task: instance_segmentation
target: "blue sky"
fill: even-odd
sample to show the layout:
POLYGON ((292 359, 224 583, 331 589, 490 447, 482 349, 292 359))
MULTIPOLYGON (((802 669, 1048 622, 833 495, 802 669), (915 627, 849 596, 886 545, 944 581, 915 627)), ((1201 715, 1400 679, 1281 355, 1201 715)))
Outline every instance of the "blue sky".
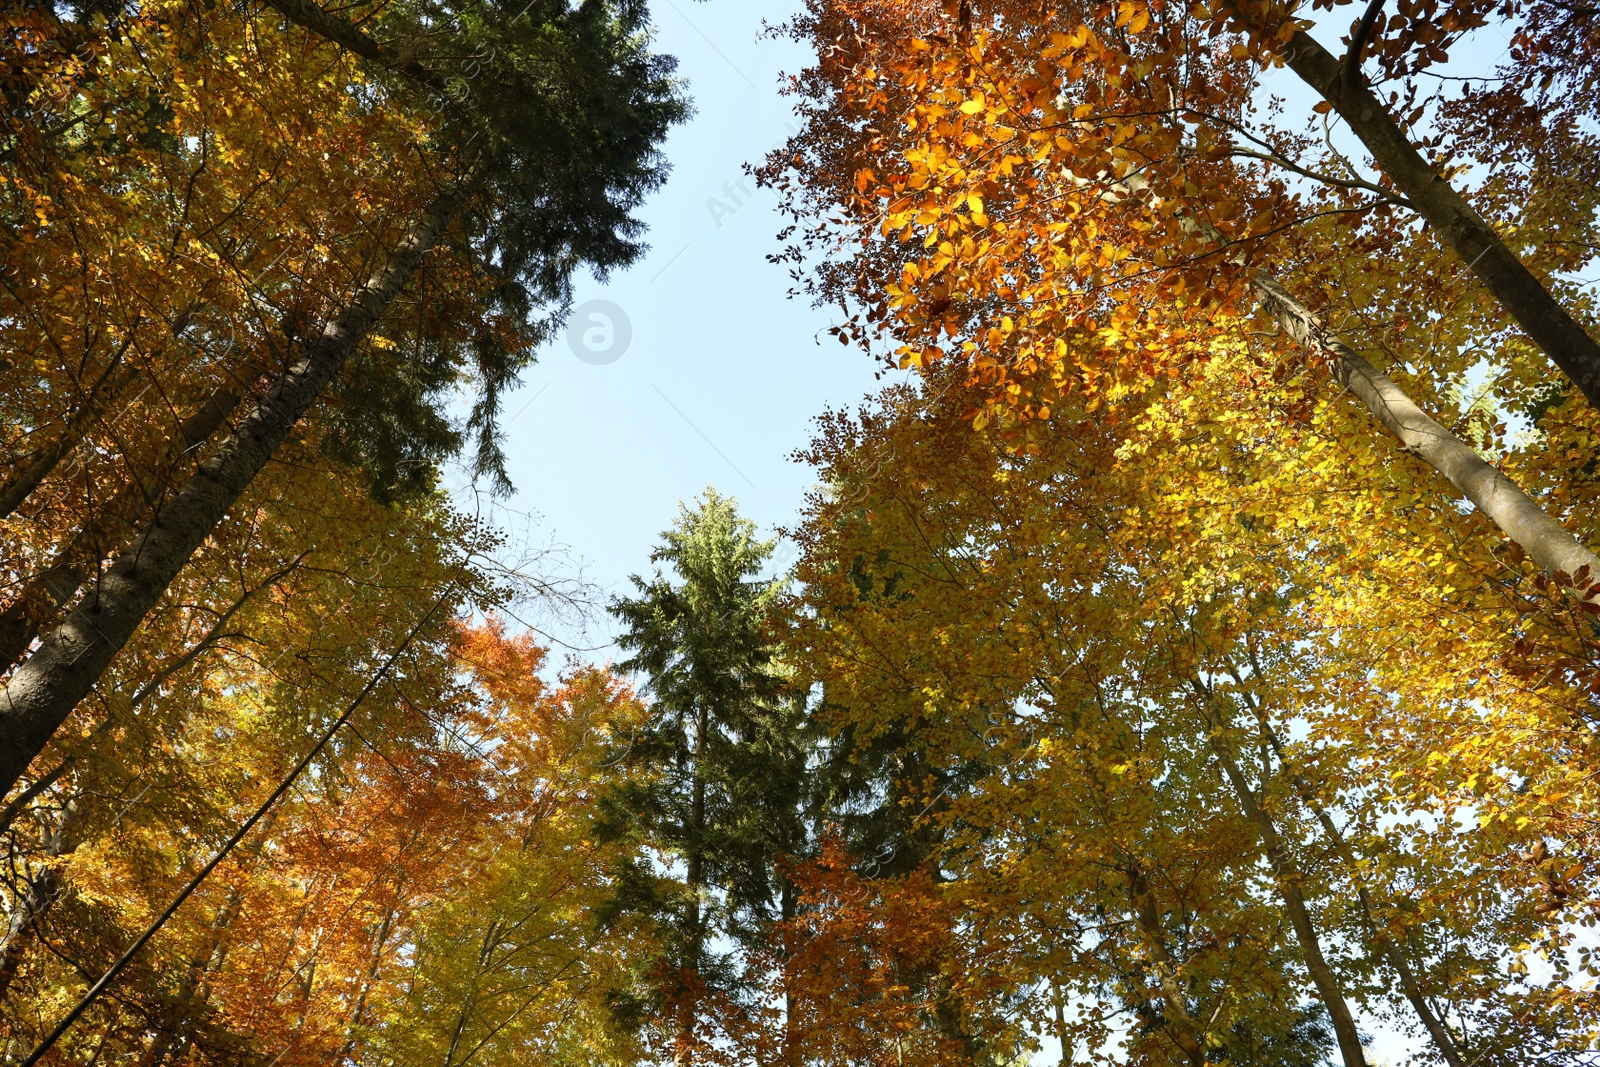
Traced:
MULTIPOLYGON (((742 172, 796 127, 791 105, 778 91, 783 73, 802 70, 807 53, 790 42, 763 38, 763 24, 780 22, 799 8, 795 0, 756 4, 743 0, 653 0, 660 50, 677 56, 697 111, 665 144, 672 175, 640 213, 649 226, 650 251, 640 262, 603 283, 586 277, 579 285, 570 337, 548 346, 505 405, 506 450, 516 493, 495 505, 499 524, 565 546, 603 592, 625 591, 629 574, 647 572, 649 552, 675 515, 677 504, 712 486, 737 498, 743 511, 768 531, 793 521, 816 474, 789 456, 809 440, 813 418, 828 406, 854 406, 876 388, 873 360, 826 335, 831 315, 789 298, 787 271, 765 261, 783 224, 775 193, 758 189, 742 172), (624 327, 615 312, 591 301, 607 301, 627 319, 624 327), (532 513, 532 526, 509 512, 532 513), (588 361, 577 355, 568 340, 576 340, 588 361), (625 351, 615 343, 632 329, 625 351)), ((575 645, 593 647, 609 640, 607 619, 597 618, 587 632, 546 619, 542 628, 575 645)))

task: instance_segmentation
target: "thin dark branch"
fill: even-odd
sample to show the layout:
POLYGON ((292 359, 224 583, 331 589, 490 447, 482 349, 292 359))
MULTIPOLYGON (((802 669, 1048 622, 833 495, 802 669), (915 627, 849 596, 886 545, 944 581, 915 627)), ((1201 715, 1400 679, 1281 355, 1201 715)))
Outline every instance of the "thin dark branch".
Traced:
POLYGON ((62 776, 72 762, 72 757, 68 756, 52 770, 41 777, 5 805, 0 811, 0 833, 4 833, 30 802, 62 776))
POLYGON ((20 1067, 34 1067, 88 1008, 101 996, 139 952, 165 925, 187 899, 289 790, 391 669, 422 629, 455 590, 458 579, 451 582, 338 717, 267 798, 174 898, 164 910, 91 987, 60 1022, 21 1063, 20 1067))
POLYGON ((1344 78, 1353 79, 1359 76, 1362 55, 1367 39, 1384 4, 1384 0, 1371 0, 1351 38, 1344 62, 1344 78))

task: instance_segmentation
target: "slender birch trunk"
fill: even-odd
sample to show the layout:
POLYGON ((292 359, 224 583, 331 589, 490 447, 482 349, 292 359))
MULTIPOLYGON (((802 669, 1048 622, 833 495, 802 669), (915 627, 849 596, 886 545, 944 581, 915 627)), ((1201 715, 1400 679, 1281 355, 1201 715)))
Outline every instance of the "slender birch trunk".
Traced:
POLYGON ((1331 105, 1368 149, 1379 166, 1444 244, 1451 248, 1488 289, 1525 332, 1577 386, 1592 405, 1600 406, 1600 346, 1552 295, 1464 197, 1427 162, 1379 100, 1358 68, 1343 63, 1304 31, 1297 31, 1283 53, 1284 62, 1331 105))
POLYGON ((378 271, 354 295, 346 309, 327 324, 302 357, 263 398, 102 576, 93 594, 85 597, 9 680, 0 694, 0 795, 7 793, 93 685, 196 551, 239 498, 298 421, 339 372, 351 353, 383 314, 474 190, 477 181, 470 177, 437 196, 417 218, 378 271))

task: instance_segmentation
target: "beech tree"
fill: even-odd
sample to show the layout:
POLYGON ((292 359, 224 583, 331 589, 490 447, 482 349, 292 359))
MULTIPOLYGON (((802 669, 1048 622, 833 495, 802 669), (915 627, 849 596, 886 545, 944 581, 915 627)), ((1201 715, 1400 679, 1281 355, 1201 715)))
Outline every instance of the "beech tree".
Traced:
MULTIPOLYGON (((643 924, 594 922, 622 859, 619 845, 599 843, 592 833, 611 729, 627 730, 643 709, 615 676, 578 669, 553 686, 538 680, 546 652, 492 619, 474 628, 441 621, 416 642, 395 676, 263 833, 188 902, 166 932, 58 1047, 72 1057, 121 1057, 163 1063, 324 1063, 335 1057, 362 1063, 520 1062, 532 1054, 621 1064, 638 1056, 638 1036, 611 1019, 611 999, 635 992, 656 949, 643 924)), ((77 993, 186 874, 181 862, 221 834, 272 780, 297 733, 291 709, 326 700, 325 686, 279 677, 236 655, 195 691, 174 694, 195 727, 184 750, 146 762, 131 780, 146 787, 99 800, 100 788, 125 785, 104 753, 90 750, 24 820, 48 823, 76 804, 89 807, 77 851, 53 859, 61 883, 0 1009, 14 1058, 26 1053, 65 995, 77 993)))
MULTIPOLYGON (((1229 24, 1197 9, 1112 5, 817 3, 793 31, 818 45, 819 65, 796 85, 811 122, 766 173, 787 187, 803 236, 784 258, 810 264, 808 248, 829 250, 806 285, 819 302, 852 307, 839 336, 867 343, 880 335, 904 367, 956 358, 994 390, 976 419, 1020 426, 1074 394, 1106 398, 1213 357, 1218 336, 1247 330, 1253 303, 1281 334, 1280 364, 1323 368, 1414 455, 1429 463, 1552 576, 1583 591, 1600 564, 1555 506, 1524 489, 1449 428, 1432 395, 1484 357, 1503 367, 1508 388, 1541 373, 1504 329, 1500 307, 1478 299, 1470 275, 1391 270, 1376 259, 1429 262, 1430 232, 1400 225, 1392 189, 1344 171, 1336 148, 1309 159, 1310 139, 1251 123, 1251 40, 1216 36, 1229 24), (1358 324, 1356 331, 1329 328, 1330 315, 1358 324), (1390 361, 1362 354, 1362 345, 1396 356, 1390 361), (1304 176, 1314 182, 1308 192, 1286 183, 1304 176)), ((1526 233, 1541 266, 1570 269, 1585 253, 1551 228, 1526 233)), ((1559 182, 1520 183, 1533 196, 1537 218, 1556 213, 1543 199, 1565 195, 1559 182)), ((1459 144, 1457 157, 1497 161, 1497 144, 1459 144)), ((1560 213, 1575 233, 1590 233, 1595 215, 1581 208, 1560 213)))
MULTIPOLYGON (((1112 428, 1063 404, 1030 452, 1013 452, 995 432, 972 433, 967 414, 984 393, 954 378, 890 394, 879 409, 829 419, 811 455, 827 476, 802 532, 803 621, 790 656, 829 692, 818 713, 839 738, 902 738, 892 773, 931 848, 927 865, 905 873, 864 850, 824 857, 791 931, 814 1020, 805 1032, 821 1043, 832 1019, 850 1030, 857 1011, 904 1019, 934 1004, 894 1006, 905 985, 873 987, 871 975, 905 975, 898 958, 927 958, 928 940, 947 930, 941 973, 957 984, 966 1025, 1001 1049, 1046 1031, 1091 1054, 1134 1021, 1133 1055, 1145 1062, 1249 1062, 1262 1055, 1365 1062, 1362 1032, 1376 1015, 1415 1033, 1437 1059, 1574 1057, 1589 1039, 1587 995, 1525 974, 1517 954, 1543 943, 1559 975, 1593 966, 1564 943, 1563 921, 1587 922, 1589 892, 1580 887, 1590 846, 1572 789, 1586 774, 1549 750, 1563 715, 1532 729, 1532 710, 1548 698, 1583 707, 1581 690, 1526 684, 1493 655, 1516 611, 1468 575, 1497 568, 1471 536, 1424 542, 1449 559, 1453 580, 1434 583, 1414 573, 1411 545, 1365 541, 1347 509, 1373 507, 1355 459, 1296 463, 1297 442, 1231 395, 1230 370, 1215 363, 1198 382, 1126 403, 1127 422, 1112 428), (1280 477, 1316 499, 1306 523, 1278 521, 1269 483, 1280 477), (1417 643, 1449 629, 1451 645, 1415 671, 1417 643), (1523 805, 1523 790, 1549 787, 1560 800, 1523 805), (835 1009, 829 992, 848 983, 853 995, 835 1009), (1493 750, 1499 771, 1475 762, 1493 750)), ((866 1044, 865 1059, 960 1059, 959 1044, 866 1044)), ((1391 482, 1392 508, 1418 489, 1391 482)))

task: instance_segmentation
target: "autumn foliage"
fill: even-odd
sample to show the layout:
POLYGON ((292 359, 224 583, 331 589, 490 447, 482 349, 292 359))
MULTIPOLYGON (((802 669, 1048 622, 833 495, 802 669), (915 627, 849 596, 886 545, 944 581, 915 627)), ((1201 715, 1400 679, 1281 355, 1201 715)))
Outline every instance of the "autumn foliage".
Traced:
POLYGON ((789 84, 804 127, 761 168, 794 220, 774 258, 896 382, 855 411, 826 411, 802 457, 820 476, 788 532, 793 565, 714 489, 683 507, 631 593, 608 602, 624 662, 557 661, 516 619, 527 604, 586 612, 595 598, 551 556, 523 557, 440 488, 440 465, 458 455, 496 483, 498 399, 564 316, 574 269, 626 266, 641 248, 633 210, 663 178, 658 143, 686 106, 635 2, 79 2, 0 10, 0 670, 14 784, 0 800, 5 924, 0 933, 0 1059, 98 1067, 436 1067, 666 1063, 679 1067, 1011 1067, 1031 1061, 1188 1067, 1364 1067, 1401 1044, 1413 1063, 1546 1067, 1594 1058, 1600 740, 1599 363, 1592 286, 1598 205, 1594 11, 1548 0, 1293 5, 1272 0, 810 0, 783 30, 814 53, 789 84), (96 996, 79 999, 189 886, 193 891, 96 996), (1484 35, 1503 29, 1510 46, 1476 67, 1484 35))

